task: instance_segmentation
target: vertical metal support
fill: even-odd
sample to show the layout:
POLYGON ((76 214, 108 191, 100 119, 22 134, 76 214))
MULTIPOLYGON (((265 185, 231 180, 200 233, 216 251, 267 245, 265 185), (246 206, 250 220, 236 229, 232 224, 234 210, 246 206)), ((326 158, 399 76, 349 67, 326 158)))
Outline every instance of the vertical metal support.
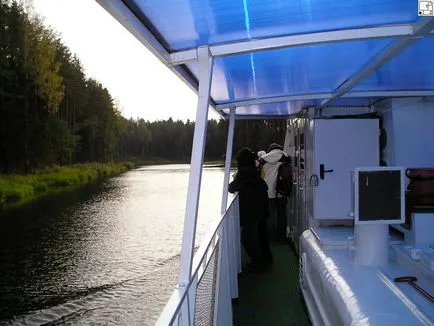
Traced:
POLYGON ((224 178, 223 191, 221 207, 221 215, 225 214, 227 208, 228 196, 228 187, 230 176, 230 170, 232 157, 233 145, 234 132, 235 120, 235 114, 236 108, 232 106, 230 109, 229 124, 227 140, 227 144, 225 162, 225 171, 224 178))
POLYGON ((235 119, 236 107, 230 107, 229 123, 225 163, 225 170, 222 199, 221 208, 222 217, 226 213, 226 238, 228 242, 227 250, 229 278, 230 284, 231 297, 234 298, 238 297, 237 268, 237 261, 235 251, 236 237, 234 229, 234 206, 227 216, 226 209, 227 211, 228 193, 228 187, 230 176, 230 170, 232 158, 235 119))
POLYGON ((199 202, 203 160, 204 156, 206 134, 212 76, 213 62, 208 47, 201 47, 198 49, 199 63, 199 94, 194 133, 188 188, 182 245, 179 280, 179 286, 184 287, 188 285, 191 276, 197 221, 197 217, 199 202))

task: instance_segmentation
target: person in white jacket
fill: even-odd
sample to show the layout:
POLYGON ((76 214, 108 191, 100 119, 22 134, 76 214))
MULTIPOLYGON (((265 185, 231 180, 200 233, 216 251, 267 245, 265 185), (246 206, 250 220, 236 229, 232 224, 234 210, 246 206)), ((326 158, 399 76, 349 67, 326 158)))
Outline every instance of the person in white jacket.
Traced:
POLYGON ((276 193, 276 185, 279 167, 282 162, 291 160, 288 154, 283 151, 283 147, 274 143, 269 146, 266 152, 266 154, 261 156, 261 176, 267 184, 268 188, 269 207, 270 213, 270 218, 274 231, 274 237, 277 239, 284 239, 286 234, 286 198, 279 197, 276 193))

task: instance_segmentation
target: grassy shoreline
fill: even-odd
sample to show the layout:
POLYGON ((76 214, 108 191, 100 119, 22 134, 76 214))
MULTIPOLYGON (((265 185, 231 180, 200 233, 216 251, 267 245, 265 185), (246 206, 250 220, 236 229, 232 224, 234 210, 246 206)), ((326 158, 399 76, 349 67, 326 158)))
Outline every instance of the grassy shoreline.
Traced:
POLYGON ((79 164, 68 166, 47 168, 36 172, 32 174, 22 174, 0 175, 0 208, 6 208, 11 205, 24 204, 46 195, 67 189, 91 183, 103 178, 118 175, 134 167, 134 164, 127 163, 121 164, 112 164, 89 163, 85 164, 79 164))
MULTIPOLYGON (((32 174, 0 174, 0 210, 29 203, 34 200, 45 196, 92 183, 107 177, 115 176, 139 166, 169 164, 189 164, 184 162, 179 162, 162 159, 151 159, 146 161, 142 161, 113 164, 92 163, 78 164, 67 166, 57 166, 37 171, 32 174)), ((204 165, 211 166, 223 166, 225 162, 219 161, 207 161, 204 165)))

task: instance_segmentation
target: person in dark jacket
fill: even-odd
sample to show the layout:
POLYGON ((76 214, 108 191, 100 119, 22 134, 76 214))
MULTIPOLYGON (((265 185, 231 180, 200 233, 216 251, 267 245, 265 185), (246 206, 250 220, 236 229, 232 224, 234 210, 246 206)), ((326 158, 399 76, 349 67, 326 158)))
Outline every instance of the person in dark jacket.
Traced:
POLYGON ((255 270, 260 270, 263 268, 265 261, 271 261, 272 257, 268 242, 268 238, 261 237, 261 227, 268 218, 268 205, 267 186, 260 176, 256 168, 255 163, 256 156, 249 148, 242 148, 236 155, 238 170, 233 181, 229 185, 229 192, 234 193, 239 192, 240 217, 241 235, 241 241, 245 250, 252 262, 251 267, 255 270))

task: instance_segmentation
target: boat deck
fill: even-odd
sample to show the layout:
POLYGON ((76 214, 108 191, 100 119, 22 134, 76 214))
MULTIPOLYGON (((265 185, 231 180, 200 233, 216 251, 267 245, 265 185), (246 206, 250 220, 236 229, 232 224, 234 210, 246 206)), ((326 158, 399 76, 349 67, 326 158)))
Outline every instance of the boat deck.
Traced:
POLYGON ((233 324, 237 326, 249 325, 294 325, 301 326, 310 324, 302 296, 299 290, 299 266, 298 259, 289 245, 285 242, 279 243, 272 243, 271 247, 274 257, 274 264, 266 271, 259 274, 244 273, 239 276, 239 298, 233 305, 233 324))

